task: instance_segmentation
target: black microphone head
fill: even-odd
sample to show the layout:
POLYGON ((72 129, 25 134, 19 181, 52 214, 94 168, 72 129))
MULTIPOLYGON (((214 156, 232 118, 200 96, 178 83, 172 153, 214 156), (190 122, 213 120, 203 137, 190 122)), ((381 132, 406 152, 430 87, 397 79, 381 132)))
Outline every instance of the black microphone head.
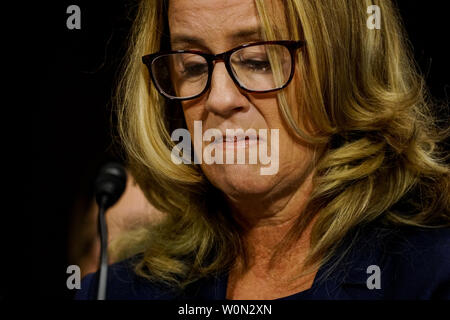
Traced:
POLYGON ((99 173, 95 182, 95 192, 97 204, 104 207, 105 210, 116 203, 123 193, 126 186, 127 176, 126 172, 124 168, 120 163, 110 162, 101 167, 99 173))

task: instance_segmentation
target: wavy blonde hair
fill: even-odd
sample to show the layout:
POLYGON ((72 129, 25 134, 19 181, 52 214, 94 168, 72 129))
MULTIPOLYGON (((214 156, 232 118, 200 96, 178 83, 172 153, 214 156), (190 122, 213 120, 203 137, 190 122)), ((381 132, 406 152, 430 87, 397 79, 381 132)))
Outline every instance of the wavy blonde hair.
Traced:
MULTIPOLYGON (((414 62, 398 12, 390 0, 305 0, 265 1, 255 0, 265 37, 269 40, 288 39, 307 41, 306 48, 297 56, 296 82, 278 95, 280 111, 290 130, 300 138, 314 145, 326 145, 326 150, 317 162, 314 189, 305 209, 279 246, 277 252, 282 252, 299 237, 313 218, 317 216, 311 235, 311 247, 305 266, 322 265, 330 259, 343 238, 356 227, 378 219, 388 223, 426 227, 449 226, 449 168, 439 142, 449 136, 449 131, 440 129, 428 101, 423 79, 414 62), (376 4, 381 8, 381 30, 370 30, 367 26, 367 7, 376 4), (298 100, 294 107, 286 102, 291 94, 298 100), (314 128, 313 136, 300 128, 314 128)), ((148 72, 141 60, 142 55, 168 48, 167 1, 145 0, 140 3, 130 40, 130 46, 122 78, 118 87, 117 103, 118 125, 121 140, 126 152, 129 168, 149 201, 166 215, 163 221, 144 228, 117 241, 114 251, 118 259, 142 252, 136 271, 140 276, 181 287, 200 278, 229 269, 238 257, 246 256, 240 229, 228 211, 223 194, 209 183, 198 165, 173 164, 170 155, 174 143, 170 140, 170 130, 185 126, 181 107, 162 98, 150 83, 148 72)))

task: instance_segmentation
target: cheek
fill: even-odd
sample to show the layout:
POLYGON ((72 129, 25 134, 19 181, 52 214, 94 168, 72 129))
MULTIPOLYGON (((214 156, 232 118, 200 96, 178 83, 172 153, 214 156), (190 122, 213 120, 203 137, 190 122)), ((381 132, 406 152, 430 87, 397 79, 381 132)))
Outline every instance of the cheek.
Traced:
POLYGON ((263 117, 269 128, 275 128, 279 129, 280 123, 280 116, 277 96, 273 92, 268 94, 263 94, 251 96, 250 95, 249 99, 251 103, 254 107, 257 113, 263 117), (273 127, 270 126, 272 123, 273 127))
POLYGON ((310 165, 313 160, 314 154, 314 150, 310 147, 296 143, 292 141, 286 141, 280 144, 280 165, 290 169, 286 169, 285 171, 288 172, 291 170, 296 170, 310 165))
POLYGON ((303 106, 304 101, 301 96, 302 88, 299 84, 301 80, 299 74, 299 70, 296 71, 294 78, 289 86, 285 90, 285 98, 287 102, 288 106, 297 106, 295 107, 288 107, 287 110, 291 115, 293 121, 299 129, 306 133, 306 134, 313 135, 317 132, 316 124, 320 122, 314 120, 321 114, 319 113, 312 114, 312 110, 303 106))
MULTIPOLYGON (((269 129, 279 129, 279 154, 280 168, 279 172, 281 176, 287 176, 292 175, 294 176, 302 172, 311 165, 314 158, 314 147, 295 136, 294 134, 282 116, 281 111, 277 103, 277 105, 271 108, 267 108, 266 111, 265 117, 269 129)), ((294 112, 298 112, 296 107, 294 112)))
POLYGON ((203 121, 205 117, 205 113, 204 109, 200 103, 196 103, 191 101, 187 101, 182 103, 182 106, 185 119, 188 129, 191 133, 192 134, 194 127, 194 121, 203 121))
POLYGON ((312 164, 315 155, 314 146, 305 142, 292 134, 290 130, 286 129, 287 123, 280 131, 280 171, 287 173, 292 172, 298 172, 304 170, 312 164))

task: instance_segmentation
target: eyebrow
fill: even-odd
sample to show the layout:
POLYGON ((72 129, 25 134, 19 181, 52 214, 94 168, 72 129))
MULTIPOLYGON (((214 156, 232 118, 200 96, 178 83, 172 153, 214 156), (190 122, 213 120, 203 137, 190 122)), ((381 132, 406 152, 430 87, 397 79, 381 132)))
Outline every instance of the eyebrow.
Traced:
POLYGON ((252 29, 244 29, 240 30, 232 35, 231 38, 234 39, 253 39, 257 38, 258 39, 262 39, 262 30, 260 29, 250 28, 252 29))
MULTIPOLYGON (((262 40, 262 33, 261 29, 257 28, 251 28, 247 29, 243 29, 236 32, 227 37, 234 42, 242 41, 247 40, 247 41, 256 40, 262 40)), ((194 35, 182 34, 172 34, 171 37, 171 42, 172 46, 179 45, 187 44, 201 46, 199 47, 207 48, 207 45, 203 39, 198 37, 194 35)))

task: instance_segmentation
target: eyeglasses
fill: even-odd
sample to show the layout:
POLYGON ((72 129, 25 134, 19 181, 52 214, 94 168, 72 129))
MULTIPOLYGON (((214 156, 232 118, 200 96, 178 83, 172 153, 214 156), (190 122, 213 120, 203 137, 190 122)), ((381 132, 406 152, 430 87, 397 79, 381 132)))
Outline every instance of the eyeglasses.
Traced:
POLYGON ((214 55, 195 50, 184 50, 160 52, 143 56, 142 61, 148 68, 152 81, 159 93, 171 100, 185 100, 194 99, 202 95, 209 89, 214 66, 216 62, 223 61, 230 76, 238 87, 250 93, 264 93, 271 92, 285 88, 293 78, 295 63, 295 51, 306 44, 302 41, 293 41, 283 40, 281 41, 268 41, 245 44, 220 54, 214 55))

